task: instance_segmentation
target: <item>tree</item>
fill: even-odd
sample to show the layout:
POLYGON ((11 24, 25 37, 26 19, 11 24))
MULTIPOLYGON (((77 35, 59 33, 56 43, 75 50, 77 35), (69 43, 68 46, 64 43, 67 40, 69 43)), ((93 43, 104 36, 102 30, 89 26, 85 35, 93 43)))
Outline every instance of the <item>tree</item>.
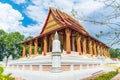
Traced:
POLYGON ((4 53, 5 49, 4 46, 5 48, 4 39, 4 35, 6 35, 6 31, 5 33, 3 30, 0 30, 0 62, 2 60, 4 56, 3 51, 4 53))
POLYGON ((12 55, 14 59, 19 58, 21 56, 22 50, 22 46, 20 42, 23 41, 24 37, 24 35, 22 35, 18 32, 11 32, 13 33, 8 33, 8 34, 4 36, 4 40, 6 52, 6 56, 9 57, 9 55, 12 55))
POLYGON ((33 36, 29 36, 27 37, 23 40, 28 40, 32 38, 33 38, 33 36))
POLYGON ((81 16, 78 14, 77 13, 73 8, 71 13, 74 15, 72 16, 74 16, 78 19, 82 21, 86 22, 90 23, 88 22, 95 24, 96 26, 99 25, 110 28, 110 31, 105 31, 107 32, 100 31, 100 32, 96 34, 95 33, 96 37, 100 38, 98 37, 106 36, 109 42, 108 42, 110 46, 114 45, 115 44, 120 44, 120 1, 118 0, 93 0, 101 3, 104 3, 105 7, 104 6, 104 10, 110 10, 109 11, 108 13, 108 11, 105 13, 106 12, 101 12, 99 15, 99 17, 102 19, 96 19, 95 17, 87 16, 88 17, 84 16, 81 16))
POLYGON ((5 31, 1 30, 0 31, 0 62, 2 60, 4 56, 10 57, 8 56, 12 55, 14 59, 16 59, 20 57, 21 57, 22 53, 22 48, 21 41, 25 40, 24 39, 24 35, 22 35, 18 32, 16 32, 6 33, 5 31))
POLYGON ((113 58, 119 58, 120 56, 120 49, 116 48, 118 49, 110 49, 110 57, 113 58))

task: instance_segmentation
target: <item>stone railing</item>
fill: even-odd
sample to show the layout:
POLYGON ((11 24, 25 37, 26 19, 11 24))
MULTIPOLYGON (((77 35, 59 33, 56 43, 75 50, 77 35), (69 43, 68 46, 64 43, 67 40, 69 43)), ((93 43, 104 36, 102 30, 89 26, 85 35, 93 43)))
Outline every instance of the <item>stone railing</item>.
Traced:
MULTIPOLYGON (((45 57, 42 56, 38 58, 37 57, 28 59, 19 60, 9 61, 8 64, 7 68, 21 70, 26 70, 41 71, 51 71, 51 58, 52 57, 48 56, 45 57)), ((79 57, 72 57, 62 56, 62 61, 61 59, 62 65, 61 67, 62 71, 80 70, 83 70, 88 69, 97 68, 101 67, 101 61, 96 59, 83 59, 79 57)))

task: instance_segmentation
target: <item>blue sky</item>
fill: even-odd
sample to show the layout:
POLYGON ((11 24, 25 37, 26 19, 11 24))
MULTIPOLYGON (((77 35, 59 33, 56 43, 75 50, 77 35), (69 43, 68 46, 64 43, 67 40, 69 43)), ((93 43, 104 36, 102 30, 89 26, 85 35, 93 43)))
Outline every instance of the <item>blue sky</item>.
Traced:
POLYGON ((0 2, 9 4, 10 5, 14 8, 12 9, 18 10, 24 17, 24 19, 19 21, 22 21, 22 25, 26 27, 27 25, 36 24, 37 22, 32 20, 32 19, 27 16, 24 12, 24 8, 28 6, 29 3, 30 5, 30 1, 28 0, 28 3, 24 4, 20 4, 19 2, 18 5, 16 1, 16 4, 14 0, 13 1, 11 0, 0 0, 0 2))
MULTIPOLYGON (((77 12, 80 15, 78 16, 83 16, 87 17, 89 16, 93 17, 97 19, 102 19, 99 16, 102 10, 103 13, 104 11, 104 7, 105 5, 103 3, 97 2, 94 0, 62 0, 0 0, 0 29, 2 29, 6 31, 7 32, 11 32, 18 31, 22 34, 26 35, 27 36, 35 36, 39 35, 40 32, 48 13, 49 7, 58 8, 63 11, 71 15, 71 11, 73 7, 77 12)), ((103 31, 108 31, 109 29, 102 26, 96 26, 90 23, 85 23, 81 21, 79 22, 83 25, 84 25, 88 32, 95 37, 95 33, 97 33, 102 30, 103 31)), ((107 41, 105 39, 101 38, 100 39, 101 41, 107 43, 107 41)))

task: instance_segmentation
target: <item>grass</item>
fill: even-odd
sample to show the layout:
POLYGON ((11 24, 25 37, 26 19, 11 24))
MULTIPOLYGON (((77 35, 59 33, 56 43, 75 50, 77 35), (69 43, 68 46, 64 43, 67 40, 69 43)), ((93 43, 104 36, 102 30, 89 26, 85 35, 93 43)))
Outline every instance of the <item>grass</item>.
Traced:
POLYGON ((118 71, 113 71, 106 73, 94 78, 95 79, 90 79, 93 80, 111 80, 114 76, 118 74, 118 71))

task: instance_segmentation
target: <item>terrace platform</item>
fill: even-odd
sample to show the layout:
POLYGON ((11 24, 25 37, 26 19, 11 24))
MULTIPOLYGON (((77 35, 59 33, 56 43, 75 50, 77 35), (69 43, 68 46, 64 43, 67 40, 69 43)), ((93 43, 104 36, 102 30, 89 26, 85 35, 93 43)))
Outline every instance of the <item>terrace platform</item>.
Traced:
MULTIPOLYGON (((66 55, 62 54, 61 60, 62 64, 61 65, 61 69, 62 71, 58 73, 55 73, 51 71, 51 55, 43 56, 38 56, 29 58, 25 58, 17 60, 13 60, 8 62, 8 66, 6 68, 4 73, 6 74, 7 73, 12 73, 12 76, 19 78, 22 78, 26 80, 79 80, 93 75, 97 73, 98 74, 105 71, 109 71, 114 70, 113 68, 109 67, 105 67, 105 66, 103 67, 103 61, 99 59, 95 58, 89 58, 86 56, 81 56, 70 54, 71 55, 66 55)), ((107 62, 116 63, 111 61, 106 60, 104 63, 107 62)))

